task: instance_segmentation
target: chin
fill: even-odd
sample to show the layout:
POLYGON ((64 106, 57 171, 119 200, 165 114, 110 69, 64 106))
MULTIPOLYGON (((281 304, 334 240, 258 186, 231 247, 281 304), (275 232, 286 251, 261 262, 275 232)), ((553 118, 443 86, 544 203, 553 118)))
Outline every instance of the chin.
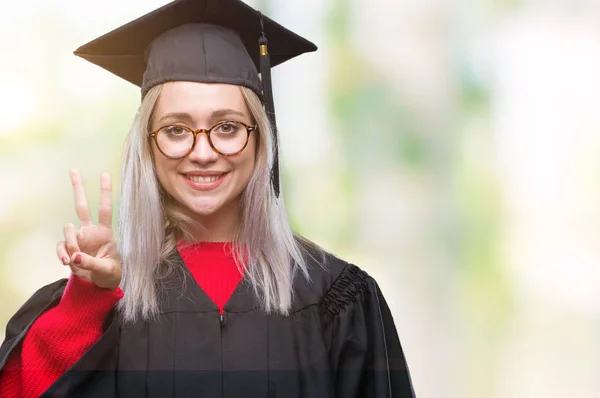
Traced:
POLYGON ((210 216, 215 214, 222 208, 221 203, 209 202, 211 203, 191 203, 187 205, 188 209, 191 211, 193 216, 198 216, 203 217, 210 216))

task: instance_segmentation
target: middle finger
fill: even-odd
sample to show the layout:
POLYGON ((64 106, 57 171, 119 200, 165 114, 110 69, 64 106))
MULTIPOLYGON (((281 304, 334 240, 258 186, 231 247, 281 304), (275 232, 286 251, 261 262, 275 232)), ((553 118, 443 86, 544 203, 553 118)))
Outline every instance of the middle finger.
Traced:
POLYGON ((108 173, 102 173, 101 178, 101 194, 99 210, 99 224, 106 226, 108 228, 112 228, 112 197, 111 199, 112 189, 110 177, 108 173))
POLYGON ((91 216, 86 197, 81 174, 79 170, 74 169, 70 171, 71 182, 73 187, 75 207, 78 218, 79 217, 82 226, 87 226, 92 224, 91 216))

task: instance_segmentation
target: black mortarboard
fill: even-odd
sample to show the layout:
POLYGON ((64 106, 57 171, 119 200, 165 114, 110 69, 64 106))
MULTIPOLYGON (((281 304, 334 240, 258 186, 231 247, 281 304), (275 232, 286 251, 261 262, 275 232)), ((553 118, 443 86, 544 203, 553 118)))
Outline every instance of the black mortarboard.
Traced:
POLYGON ((271 85, 270 68, 301 54, 317 50, 314 44, 285 28, 239 0, 176 0, 112 31, 78 48, 75 54, 142 88, 143 97, 151 87, 161 83, 179 80, 212 83, 225 83, 246 86, 258 94, 262 99, 273 126, 275 156, 272 173, 272 181, 277 197, 279 193, 278 146, 276 123, 271 85), (260 70, 262 80, 257 76, 260 70))

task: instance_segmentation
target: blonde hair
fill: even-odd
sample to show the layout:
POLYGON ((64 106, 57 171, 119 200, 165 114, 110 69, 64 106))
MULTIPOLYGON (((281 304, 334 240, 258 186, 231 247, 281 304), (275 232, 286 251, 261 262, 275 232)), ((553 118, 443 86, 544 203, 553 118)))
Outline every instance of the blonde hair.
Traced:
MULTIPOLYGON (((154 110, 163 86, 158 85, 149 90, 143 99, 125 143, 123 157, 118 229, 119 235, 119 253, 121 257, 123 274, 121 287, 126 294, 117 306, 125 322, 134 322, 141 317, 144 321, 154 317, 160 313, 157 295, 157 282, 182 265, 169 256, 175 250, 177 239, 192 240, 191 227, 199 226, 162 187, 156 176, 152 150, 147 137, 154 110)), ((251 90, 245 87, 239 87, 251 113, 258 126, 258 131, 254 170, 240 201, 241 220, 234 237, 233 252, 237 265, 243 270, 265 312, 275 312, 285 315, 289 313, 293 298, 293 282, 299 271, 309 281, 307 262, 309 257, 318 262, 323 263, 323 253, 317 246, 292 232, 287 216, 282 194, 276 198, 270 183, 270 172, 273 159, 272 135, 269 120, 258 96, 251 90)))

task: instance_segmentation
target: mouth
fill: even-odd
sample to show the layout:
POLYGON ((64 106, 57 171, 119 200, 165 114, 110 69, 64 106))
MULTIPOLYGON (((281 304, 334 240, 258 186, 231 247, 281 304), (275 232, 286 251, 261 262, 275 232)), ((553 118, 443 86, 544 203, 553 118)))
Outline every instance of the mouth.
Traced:
POLYGON ((182 176, 189 187, 195 190, 200 191, 207 191, 215 189, 223 182, 228 173, 228 172, 217 175, 203 176, 195 176, 184 174, 182 176))
POLYGON ((222 174, 213 176, 195 176, 185 175, 186 178, 197 183, 211 183, 216 181, 220 179, 225 173, 222 174))

